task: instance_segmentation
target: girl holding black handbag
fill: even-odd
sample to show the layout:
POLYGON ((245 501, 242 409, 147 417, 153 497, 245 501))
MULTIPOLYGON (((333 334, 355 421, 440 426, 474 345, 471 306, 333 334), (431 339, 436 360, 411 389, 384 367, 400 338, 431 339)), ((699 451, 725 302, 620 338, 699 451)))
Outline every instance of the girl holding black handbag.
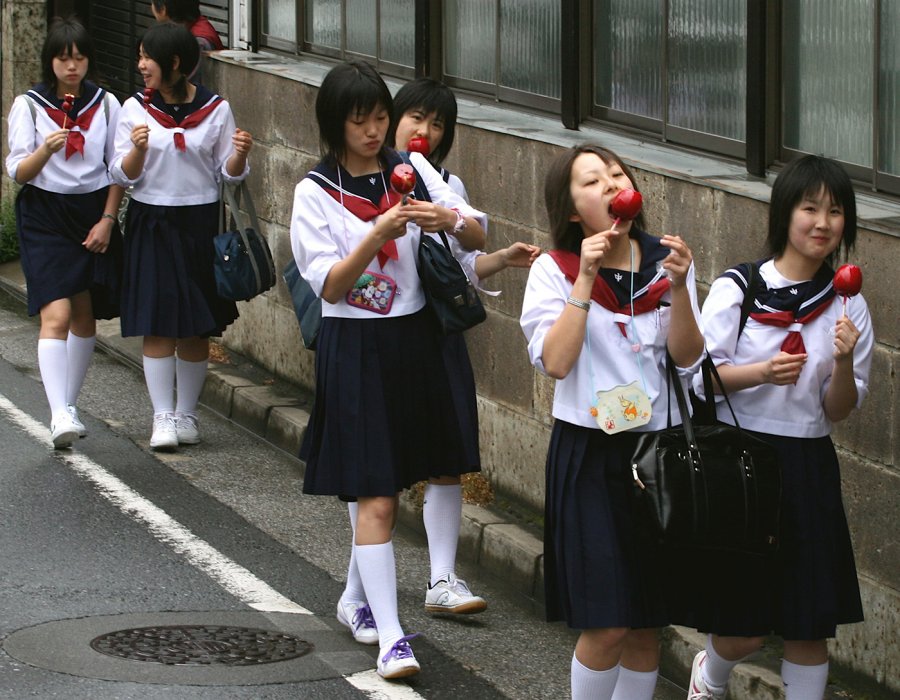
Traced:
MULTIPOLYGON (((826 639, 835 636, 837 625, 861 621, 863 615, 850 537, 842 503, 839 465, 830 434, 833 424, 847 417, 866 396, 874 337, 866 301, 858 295, 847 302, 834 293, 832 264, 839 251, 852 251, 856 235, 856 203, 851 181, 839 164, 819 156, 805 156, 786 165, 772 189, 767 244, 772 257, 759 264, 755 295, 744 329, 739 328, 748 281, 747 266, 731 269, 713 283, 702 313, 708 352, 718 371, 740 426, 775 447, 782 474, 780 545, 773 576, 730 576, 724 581, 715 568, 697 557, 697 627, 712 634, 694 661, 688 695, 689 700, 707 700, 724 697, 730 672, 743 658, 759 649, 765 635, 776 633, 785 640, 781 671, 787 700, 821 700, 829 675, 826 639)), ((730 411, 719 403, 718 419, 734 424, 730 411)))
MULTIPOLYGON (((571 664, 571 687, 573 700, 651 700, 656 683, 659 659, 658 628, 671 622, 665 603, 665 574, 632 504, 631 458, 641 433, 664 428, 667 422, 666 353, 671 354, 683 387, 700 363, 703 351, 691 250, 679 236, 655 237, 643 232, 643 216, 620 221, 610 213, 613 200, 623 191, 635 189, 635 178, 617 155, 596 145, 586 145, 565 150, 549 167, 544 189, 554 249, 536 259, 528 278, 521 319, 532 364, 556 381, 553 405, 554 424, 547 459, 544 561, 547 617, 581 630, 571 664)), ((681 423, 677 407, 673 406, 672 423, 681 423)))

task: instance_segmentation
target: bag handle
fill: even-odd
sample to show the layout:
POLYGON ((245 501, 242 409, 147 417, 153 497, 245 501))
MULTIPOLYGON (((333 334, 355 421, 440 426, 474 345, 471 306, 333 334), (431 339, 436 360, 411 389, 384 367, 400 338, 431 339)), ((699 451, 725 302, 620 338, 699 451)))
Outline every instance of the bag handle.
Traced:
MULTIPOLYGON (((254 204, 245 180, 242 180, 235 188, 227 182, 222 184, 226 201, 229 207, 230 217, 234 220, 236 227, 248 256, 258 288, 262 286, 262 277, 254 255, 250 253, 251 247, 239 206, 239 202, 243 194, 252 230, 259 234, 258 221, 254 204)), ((225 227, 220 226, 220 230, 225 227)))

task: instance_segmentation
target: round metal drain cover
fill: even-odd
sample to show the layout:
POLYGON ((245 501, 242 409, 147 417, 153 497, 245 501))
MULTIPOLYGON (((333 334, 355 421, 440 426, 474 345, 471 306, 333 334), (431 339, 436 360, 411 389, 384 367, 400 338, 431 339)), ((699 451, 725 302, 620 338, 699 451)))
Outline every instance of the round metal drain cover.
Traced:
POLYGON ((313 645, 295 636, 256 628, 210 625, 177 625, 128 629, 107 633, 93 639, 89 645, 96 651, 111 656, 132 660, 169 665, 230 666, 252 666, 289 660, 303 656, 313 651, 313 645))

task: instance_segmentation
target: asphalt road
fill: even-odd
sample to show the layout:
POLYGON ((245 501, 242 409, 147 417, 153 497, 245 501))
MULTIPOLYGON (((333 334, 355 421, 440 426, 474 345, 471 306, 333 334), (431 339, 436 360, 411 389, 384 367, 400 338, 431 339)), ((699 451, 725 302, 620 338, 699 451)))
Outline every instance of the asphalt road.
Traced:
MULTIPOLYGON (((546 624, 533 603, 513 594, 499 581, 463 564, 459 572, 490 604, 486 614, 462 618, 429 616, 422 609, 428 557, 421 537, 401 528, 396 537, 401 618, 407 631, 423 633, 413 645, 424 672, 405 683, 387 683, 374 676, 374 649, 355 644, 333 615, 345 575, 350 531, 345 508, 334 499, 302 496, 300 462, 210 411, 201 411, 202 444, 169 456, 148 452, 151 414, 141 374, 98 352, 91 369, 78 408, 91 434, 70 450, 55 452, 50 448, 46 402, 36 366, 37 323, 23 315, 20 303, 0 295, 0 698, 92 698, 380 698, 385 700, 510 698, 521 700, 568 697, 568 666, 575 638, 564 626, 546 624), (294 659, 238 667, 232 664, 176 665, 114 657, 92 649, 91 642, 110 633, 155 626, 167 634, 180 627, 248 636, 255 630, 284 635, 309 653, 294 659)), ((684 694, 661 679, 657 700, 671 700, 684 694)), ((123 634, 122 653, 134 651, 134 635, 123 634)), ((215 639, 200 644, 205 651, 222 647, 215 639)))

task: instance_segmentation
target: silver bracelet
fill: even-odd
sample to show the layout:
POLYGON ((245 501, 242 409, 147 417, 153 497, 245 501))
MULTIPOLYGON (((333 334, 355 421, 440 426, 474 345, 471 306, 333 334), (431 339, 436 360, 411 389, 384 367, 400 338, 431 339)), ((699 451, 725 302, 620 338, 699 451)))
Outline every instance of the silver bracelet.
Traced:
POLYGON ((590 311, 591 306, 589 301, 583 301, 575 298, 571 296, 569 296, 566 301, 567 303, 585 311, 590 311))

